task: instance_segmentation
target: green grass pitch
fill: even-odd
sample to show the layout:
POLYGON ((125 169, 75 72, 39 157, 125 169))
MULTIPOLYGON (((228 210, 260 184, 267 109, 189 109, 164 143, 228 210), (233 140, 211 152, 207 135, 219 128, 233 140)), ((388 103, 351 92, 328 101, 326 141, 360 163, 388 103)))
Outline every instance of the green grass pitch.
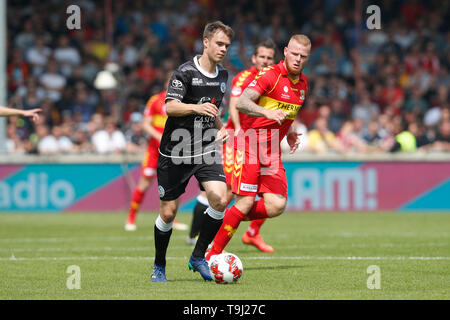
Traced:
MULTIPOLYGON (((192 248, 183 243, 188 231, 174 230, 169 247, 166 273, 169 281, 165 283, 150 283, 154 255, 153 228, 156 213, 140 213, 138 217, 138 231, 124 232, 125 214, 109 213, 32 214, 0 213, 0 299, 142 299, 175 300, 182 299, 197 300, 210 299, 231 300, 347 299, 450 299, 450 213, 308 213, 300 214, 288 213, 265 222, 261 230, 264 239, 276 249, 273 254, 261 253, 255 248, 241 243, 240 237, 247 227, 249 222, 243 222, 226 249, 239 256, 244 266, 243 276, 236 285, 221 285, 203 281, 199 274, 188 271, 187 264, 192 248), (367 283, 370 275, 367 270, 370 265, 379 266, 381 289, 369 289, 367 283), (68 289, 67 283, 72 274, 66 272, 73 264, 80 268, 80 289, 68 289)), ((191 215, 181 213, 176 217, 180 222, 190 223, 191 215)))

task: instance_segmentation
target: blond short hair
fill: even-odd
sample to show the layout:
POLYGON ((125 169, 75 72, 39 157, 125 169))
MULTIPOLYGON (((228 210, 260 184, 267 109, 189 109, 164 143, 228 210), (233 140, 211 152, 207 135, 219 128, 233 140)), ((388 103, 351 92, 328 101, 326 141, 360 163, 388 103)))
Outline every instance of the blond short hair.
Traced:
POLYGON ((294 41, 295 41, 300 44, 304 46, 311 46, 311 41, 306 35, 300 34, 296 34, 291 37, 289 42, 294 41))

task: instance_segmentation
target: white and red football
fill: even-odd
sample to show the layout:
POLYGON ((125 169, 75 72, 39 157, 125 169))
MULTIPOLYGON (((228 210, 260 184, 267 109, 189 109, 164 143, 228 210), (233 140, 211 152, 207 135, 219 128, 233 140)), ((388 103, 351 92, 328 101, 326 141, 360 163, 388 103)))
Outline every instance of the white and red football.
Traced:
POLYGON ((212 257, 209 264, 212 278, 219 284, 230 284, 235 283, 241 278, 243 271, 243 265, 240 259, 235 255, 231 253, 227 252, 228 253, 222 253, 212 257))

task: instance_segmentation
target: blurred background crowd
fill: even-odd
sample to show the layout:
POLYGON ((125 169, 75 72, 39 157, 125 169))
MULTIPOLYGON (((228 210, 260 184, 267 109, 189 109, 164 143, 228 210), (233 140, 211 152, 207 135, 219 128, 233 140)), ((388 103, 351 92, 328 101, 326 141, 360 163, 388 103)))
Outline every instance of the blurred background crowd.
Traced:
POLYGON ((449 1, 378 1, 316 0, 312 1, 284 0, 254 1, 250 0, 130 1, 115 0, 23 1, 8 1, 8 106, 29 109, 39 107, 44 110, 40 123, 34 124, 23 118, 9 118, 7 128, 7 147, 9 153, 79 153, 142 152, 146 150, 147 137, 141 127, 142 114, 149 97, 163 90, 165 75, 193 56, 202 52, 202 30, 207 21, 220 20, 234 28, 235 36, 223 64, 230 72, 229 89, 234 75, 252 65, 250 59, 256 43, 270 36, 278 46, 277 62, 282 59, 282 51, 292 34, 303 33, 312 39, 312 53, 304 73, 309 77, 309 93, 295 123, 297 131, 303 133, 300 152, 327 153, 342 153, 409 152, 413 151, 434 152, 450 152, 450 54, 449 1), (109 61, 120 65, 117 88, 113 90, 98 90, 94 85, 95 77, 109 61), (366 7, 374 3, 381 8, 381 30, 368 30, 366 24, 366 7), (81 30, 68 30, 66 8, 73 3, 81 7, 81 30))

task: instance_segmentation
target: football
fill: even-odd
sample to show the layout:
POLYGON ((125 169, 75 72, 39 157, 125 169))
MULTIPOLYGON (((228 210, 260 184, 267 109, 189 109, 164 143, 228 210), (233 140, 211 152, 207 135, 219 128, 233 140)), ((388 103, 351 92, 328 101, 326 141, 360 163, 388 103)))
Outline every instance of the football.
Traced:
POLYGON ((215 282, 219 284, 232 284, 237 282, 241 278, 243 271, 243 265, 240 259, 235 255, 231 253, 222 253, 215 256, 213 256, 210 262, 210 267, 211 275, 215 282))

